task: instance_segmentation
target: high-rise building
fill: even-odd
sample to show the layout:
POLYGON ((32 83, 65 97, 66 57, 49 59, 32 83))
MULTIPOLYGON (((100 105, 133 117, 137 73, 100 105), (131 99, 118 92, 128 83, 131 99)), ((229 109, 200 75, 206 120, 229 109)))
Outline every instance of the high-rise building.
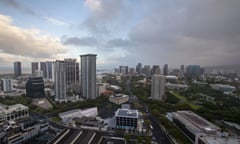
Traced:
POLYGON ((2 79, 1 82, 2 91, 6 92, 10 92, 13 91, 13 80, 11 79, 2 79))
POLYGON ((162 75, 153 75, 152 78, 151 93, 152 100, 153 99, 160 100, 164 100, 163 99, 165 95, 165 77, 162 75))
POLYGON ((47 78, 47 63, 45 62, 40 62, 40 69, 43 73, 43 78, 47 78))
POLYGON ((129 73, 130 75, 134 75, 135 71, 135 69, 134 68, 130 68, 129 73))
POLYGON ((46 63, 46 77, 49 81, 50 80, 54 81, 54 62, 48 61, 46 63))
POLYGON ((160 69, 159 65, 153 65, 151 72, 152 75, 159 75, 160 73, 160 69))
POLYGON ((21 66, 21 62, 17 61, 15 62, 14 63, 14 76, 17 77, 21 76, 22 72, 21 66))
POLYGON ((76 59, 67 58, 69 59, 64 59, 65 66, 66 72, 66 84, 69 85, 74 83, 78 83, 79 81, 79 62, 78 64, 76 59))
POLYGON ((151 74, 151 72, 150 65, 144 65, 143 72, 146 76, 150 76, 151 74))
POLYGON ((44 89, 44 85, 43 78, 41 77, 31 77, 26 84, 26 94, 28 97, 35 98, 40 98, 45 97, 44 89))
POLYGON ((128 74, 128 66, 120 66, 119 69, 120 74, 128 74))
POLYGON ((138 64, 136 67, 136 71, 138 74, 142 74, 143 70, 142 65, 143 64, 139 63, 138 64))
POLYGON ((196 77, 200 76, 201 73, 201 69, 200 65, 188 65, 186 69, 186 71, 187 77, 196 78, 196 77))
POLYGON ((88 54, 84 55, 80 55, 81 61, 81 88, 82 96, 88 99, 95 99, 97 95, 96 94, 96 56, 98 55, 94 54, 88 54))
POLYGON ((184 65, 181 65, 180 69, 181 73, 184 73, 184 65))
POLYGON ((32 62, 31 64, 32 74, 36 73, 34 72, 38 70, 38 64, 40 63, 36 62, 32 62))
POLYGON ((54 68, 55 66, 54 70, 54 74, 55 78, 54 77, 55 82, 54 80, 55 86, 55 96, 56 94, 55 100, 60 102, 60 103, 65 101, 65 102, 67 101, 66 92, 66 74, 64 61, 58 61, 58 59, 55 63, 54 68))
POLYGON ((165 64, 163 69, 163 73, 166 77, 168 74, 168 64, 165 64))

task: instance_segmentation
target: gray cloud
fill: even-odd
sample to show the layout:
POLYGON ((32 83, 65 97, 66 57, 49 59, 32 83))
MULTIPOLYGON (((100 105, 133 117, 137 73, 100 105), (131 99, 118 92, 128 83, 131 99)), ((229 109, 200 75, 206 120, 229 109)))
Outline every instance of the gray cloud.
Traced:
POLYGON ((25 13, 28 14, 33 15, 37 15, 35 11, 27 6, 23 4, 16 0, 4 0, 0 1, 2 2, 8 6, 20 11, 25 13))
POLYGON ((80 28, 85 27, 83 28, 87 28, 90 31, 92 35, 103 36, 112 36, 112 31, 116 30, 116 28, 122 28, 125 26, 121 24, 124 22, 126 24, 131 19, 128 19, 131 14, 128 11, 126 7, 125 0, 119 0, 115 1, 111 0, 85 0, 85 5, 89 8, 91 12, 89 16, 81 23, 80 28))
POLYGON ((118 47, 122 48, 127 47, 131 47, 132 45, 131 41, 125 39, 119 38, 114 38, 116 39, 112 39, 108 41, 107 40, 106 47, 109 48, 118 47))
POLYGON ((97 40, 98 39, 96 39, 93 37, 85 37, 81 38, 77 37, 71 37, 63 36, 61 41, 62 41, 63 44, 68 45, 83 46, 97 46, 99 44, 97 40))
POLYGON ((130 40, 135 44, 134 47, 137 55, 136 60, 140 61, 142 60, 148 63, 156 63, 160 64, 169 63, 173 65, 178 65, 182 63, 189 64, 213 65, 232 64, 237 64, 240 56, 240 31, 239 27, 240 23, 240 8, 239 10, 240 1, 236 0, 231 0, 227 1, 221 0, 210 0, 212 1, 205 0, 197 1, 185 0, 180 2, 176 1, 170 3, 161 1, 156 1, 149 5, 147 1, 145 6, 151 6, 152 9, 149 8, 148 15, 138 23, 129 33, 130 40), (148 59, 140 59, 143 57, 148 57, 148 59))

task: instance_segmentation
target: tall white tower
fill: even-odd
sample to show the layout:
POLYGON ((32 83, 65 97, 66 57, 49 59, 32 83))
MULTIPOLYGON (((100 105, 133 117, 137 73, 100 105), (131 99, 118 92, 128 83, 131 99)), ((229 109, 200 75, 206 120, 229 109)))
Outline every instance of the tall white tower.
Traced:
POLYGON ((85 55, 80 55, 81 61, 81 88, 82 96, 88 99, 95 99, 96 97, 96 56, 98 55, 94 54, 87 54, 85 55))
POLYGON ((65 65, 64 61, 56 61, 54 70, 55 82, 54 80, 55 86, 55 100, 60 102, 60 103, 65 101, 66 102, 67 102, 66 91, 66 78, 65 65))
POLYGON ((151 93, 151 95, 152 99, 161 100, 163 100, 163 98, 165 95, 165 77, 162 75, 153 75, 152 78, 151 93))

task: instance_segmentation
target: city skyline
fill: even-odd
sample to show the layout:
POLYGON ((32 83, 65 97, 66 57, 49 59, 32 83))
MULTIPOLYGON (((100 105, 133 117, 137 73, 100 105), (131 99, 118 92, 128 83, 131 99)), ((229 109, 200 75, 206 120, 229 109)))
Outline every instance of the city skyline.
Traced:
POLYGON ((66 58, 76 58, 79 63, 79 55, 87 53, 94 53, 98 55, 97 64, 98 68, 113 68, 119 65, 135 66, 139 62, 151 65, 158 64, 162 67, 166 62, 171 67, 178 67, 182 64, 186 65, 197 64, 202 66, 231 65, 237 64, 240 53, 238 45, 240 33, 238 26, 240 23, 239 9, 240 1, 232 0, 228 1, 218 0, 214 0, 210 2, 206 0, 198 1, 185 0, 180 2, 176 0, 170 2, 154 0, 152 1, 137 0, 132 1, 122 0, 117 1, 101 0, 86 0, 84 1, 74 0, 70 2, 48 1, 28 1, 4 0, 0 2, 0 59, 1 65, 0 70, 9 68, 11 70, 13 61, 20 61, 23 68, 31 68, 31 62, 39 61, 53 61, 66 58))

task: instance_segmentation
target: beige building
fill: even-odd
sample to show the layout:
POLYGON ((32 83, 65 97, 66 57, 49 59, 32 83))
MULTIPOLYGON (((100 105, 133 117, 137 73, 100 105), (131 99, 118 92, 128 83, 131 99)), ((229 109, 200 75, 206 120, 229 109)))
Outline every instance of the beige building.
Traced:
POLYGON ((116 95, 112 95, 109 97, 109 101, 116 104, 121 104, 125 103, 129 101, 129 96, 128 95, 120 94, 114 94, 116 95))
POLYGON ((8 121, 11 120, 15 120, 23 118, 29 117, 29 108, 26 106, 21 104, 17 104, 8 106, 4 105, 1 104, 0 107, 0 117, 8 121))

